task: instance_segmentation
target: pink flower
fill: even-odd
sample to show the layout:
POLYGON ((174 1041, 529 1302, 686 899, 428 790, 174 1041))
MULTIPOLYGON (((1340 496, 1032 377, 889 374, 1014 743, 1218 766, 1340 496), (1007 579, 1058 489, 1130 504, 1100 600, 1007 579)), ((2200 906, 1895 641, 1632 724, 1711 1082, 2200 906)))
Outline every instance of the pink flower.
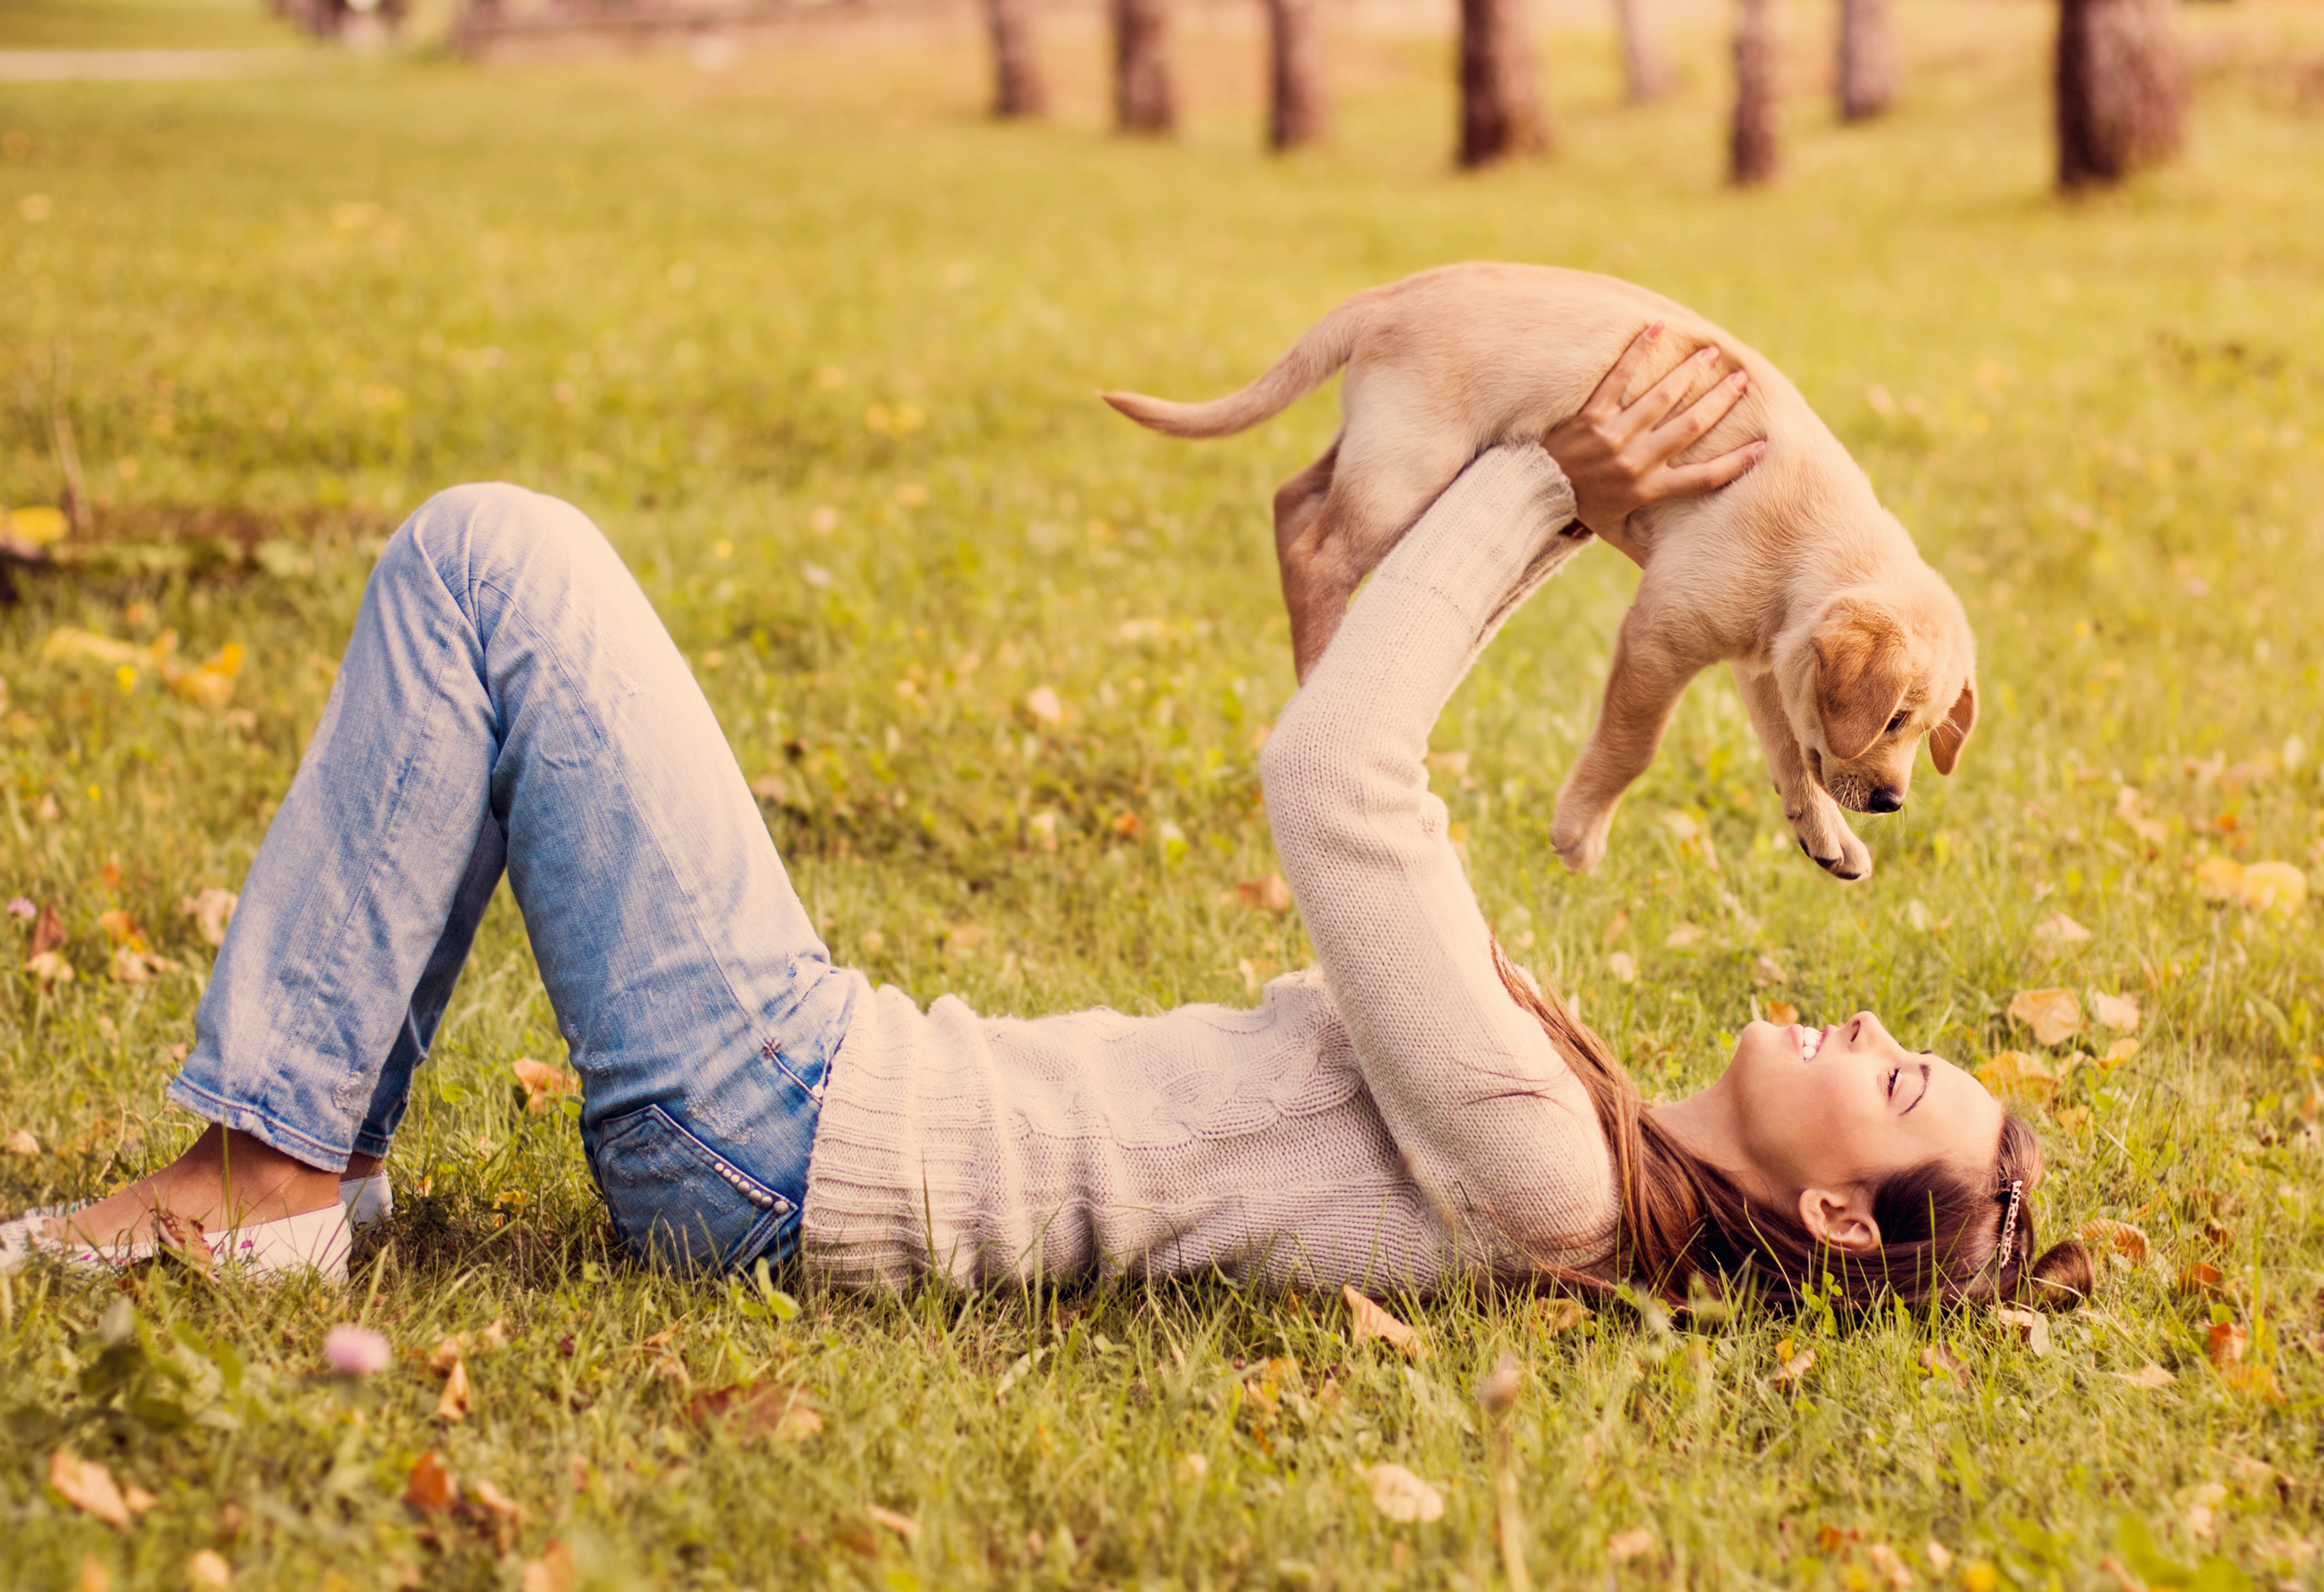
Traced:
POLYGON ((26 897, 19 897, 9 901, 6 908, 9 914, 19 918, 29 919, 37 916, 38 909, 33 902, 26 897))
POLYGON ((392 1350, 387 1339, 376 1330, 350 1325, 339 1325, 327 1331, 323 1347, 325 1357, 333 1368, 349 1376, 364 1376, 385 1370, 392 1362, 392 1350))

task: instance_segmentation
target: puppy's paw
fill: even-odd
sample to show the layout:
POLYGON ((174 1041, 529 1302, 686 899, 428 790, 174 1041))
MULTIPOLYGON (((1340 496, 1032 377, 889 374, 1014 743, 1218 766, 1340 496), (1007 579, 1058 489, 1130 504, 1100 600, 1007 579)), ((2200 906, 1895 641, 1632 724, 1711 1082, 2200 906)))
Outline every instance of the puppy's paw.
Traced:
POLYGON ((1580 873, 1589 872, 1606 855, 1612 815, 1610 809, 1595 812, 1561 803, 1552 827, 1551 837, 1553 844, 1570 872, 1580 873))
POLYGON ((1874 868, 1870 851, 1842 822, 1833 821, 1827 831, 1812 839, 1807 833, 1802 833, 1798 842, 1803 853, 1830 873, 1843 881, 1853 882, 1868 876, 1874 868))

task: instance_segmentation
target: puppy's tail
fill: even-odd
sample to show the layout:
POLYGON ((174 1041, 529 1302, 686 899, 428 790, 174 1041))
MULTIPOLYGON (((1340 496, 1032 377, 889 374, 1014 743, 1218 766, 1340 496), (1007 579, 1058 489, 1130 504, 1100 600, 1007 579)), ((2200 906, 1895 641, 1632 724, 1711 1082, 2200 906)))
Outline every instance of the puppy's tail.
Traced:
POLYGON ((1138 423, 1172 437, 1210 439, 1237 433, 1268 419, 1317 387, 1345 364, 1352 354, 1366 307, 1364 295, 1343 304, 1318 321, 1265 373, 1236 393, 1202 404, 1176 403, 1127 391, 1101 393, 1106 402, 1138 423))

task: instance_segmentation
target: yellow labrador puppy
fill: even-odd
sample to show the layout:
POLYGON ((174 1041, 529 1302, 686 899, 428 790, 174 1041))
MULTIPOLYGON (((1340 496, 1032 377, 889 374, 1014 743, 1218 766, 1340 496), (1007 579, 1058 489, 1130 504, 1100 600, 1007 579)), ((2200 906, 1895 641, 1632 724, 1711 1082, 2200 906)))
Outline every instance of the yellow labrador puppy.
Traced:
POLYGON ((1645 575, 1622 625, 1598 722, 1560 794, 1552 840, 1570 870, 1588 870, 1603 856, 1615 804, 1650 763, 1686 684, 1712 662, 1730 663, 1804 852, 1840 879, 1869 873, 1871 856, 1840 812, 1894 813, 1905 803, 1916 750, 1925 738, 1938 772, 1951 773, 1977 718, 1974 639, 1959 601, 1796 389, 1765 359, 1686 308, 1637 286, 1594 273, 1499 262, 1443 267, 1354 297, 1320 320, 1273 367, 1238 394, 1196 405, 1110 392, 1106 401, 1141 424, 1176 437, 1212 437, 1238 432, 1274 415, 1346 366, 1341 429, 1329 448, 1275 495, 1277 544, 1305 554, 1284 564, 1302 678, 1321 654, 1358 584, 1471 459, 1498 442, 1537 437, 1579 412, 1623 349, 1653 322, 1665 325, 1630 375, 1638 391, 1675 374, 1683 391, 1740 377, 1743 399, 1677 458, 1704 460, 1762 437, 1766 451, 1748 474, 1712 494, 1659 502, 1633 513, 1619 538, 1645 575))

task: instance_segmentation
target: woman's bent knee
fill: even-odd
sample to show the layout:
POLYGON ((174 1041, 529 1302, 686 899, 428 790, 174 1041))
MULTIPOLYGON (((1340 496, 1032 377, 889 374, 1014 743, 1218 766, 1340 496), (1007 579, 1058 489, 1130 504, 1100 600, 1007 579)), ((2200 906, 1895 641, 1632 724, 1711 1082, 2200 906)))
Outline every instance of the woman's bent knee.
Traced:
POLYGON ((465 605, 479 585, 491 585, 505 595, 543 577, 559 584, 622 570, 621 562, 593 521, 569 502, 506 483, 481 483, 456 486, 432 495, 404 522, 381 558, 383 567, 408 558, 428 566, 465 605))

